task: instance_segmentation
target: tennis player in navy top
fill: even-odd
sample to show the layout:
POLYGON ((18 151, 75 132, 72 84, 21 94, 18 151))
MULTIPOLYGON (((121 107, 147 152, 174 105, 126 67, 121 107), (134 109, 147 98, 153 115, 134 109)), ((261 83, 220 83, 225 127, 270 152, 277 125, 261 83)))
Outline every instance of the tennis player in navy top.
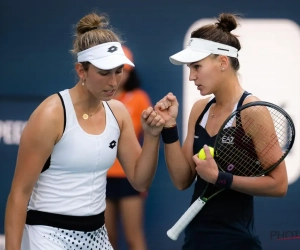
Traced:
MULTIPOLYGON (((260 100, 246 91, 240 85, 237 74, 239 67, 238 52, 241 48, 238 38, 230 32, 237 27, 237 16, 223 13, 215 23, 203 26, 192 32, 187 48, 170 57, 171 64, 180 65, 187 65, 190 70, 189 80, 194 82, 196 88, 202 96, 210 95, 212 96, 195 102, 190 112, 187 136, 182 146, 179 141, 176 120, 179 106, 176 97, 170 92, 155 105, 156 111, 165 119, 166 123, 162 133, 164 144, 166 162, 170 176, 177 189, 183 190, 189 187, 196 180, 194 191, 191 202, 192 203, 199 197, 205 188, 207 182, 215 184, 220 175, 215 161, 212 157, 207 146, 214 146, 215 139, 221 126, 229 115, 241 105, 260 100), (206 160, 200 160, 196 154, 204 147, 207 156, 206 160)), ((225 190, 217 195, 209 201, 185 229, 185 239, 181 250, 258 250, 262 249, 260 241, 255 231, 254 222, 253 196, 265 196, 280 197, 286 194, 288 185, 286 167, 283 161, 279 166, 265 176, 255 178, 251 177, 234 176, 230 174, 226 175, 226 182, 223 181, 225 190)), ((230 141, 224 140, 224 144, 230 141)))

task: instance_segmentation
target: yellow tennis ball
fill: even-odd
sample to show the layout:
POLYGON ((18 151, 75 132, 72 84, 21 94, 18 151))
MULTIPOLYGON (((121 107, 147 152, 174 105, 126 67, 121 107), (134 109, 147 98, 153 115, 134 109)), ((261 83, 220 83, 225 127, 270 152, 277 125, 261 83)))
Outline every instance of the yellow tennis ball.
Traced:
MULTIPOLYGON (((206 159, 206 155, 204 149, 202 148, 199 152, 199 153, 198 155, 199 159, 204 160, 206 159)), ((213 158, 214 156, 214 148, 210 147, 209 146, 210 153, 212 156, 213 158)))

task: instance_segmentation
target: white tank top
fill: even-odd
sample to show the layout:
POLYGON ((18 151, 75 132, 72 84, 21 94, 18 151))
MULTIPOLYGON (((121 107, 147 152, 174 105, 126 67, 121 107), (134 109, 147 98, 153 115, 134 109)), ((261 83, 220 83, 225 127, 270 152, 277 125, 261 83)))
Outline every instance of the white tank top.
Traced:
POLYGON ((104 211, 106 206, 105 202, 106 194, 106 174, 108 170, 114 162, 116 158, 118 142, 120 131, 117 121, 107 103, 103 101, 106 117, 106 125, 104 131, 98 135, 92 135, 85 132, 81 127, 78 122, 72 101, 68 89, 60 92, 64 103, 66 115, 66 123, 65 130, 61 139, 54 147, 51 156, 50 166, 47 170, 41 173, 34 187, 29 203, 28 210, 35 210, 65 215, 82 216, 86 216, 98 214, 104 211))

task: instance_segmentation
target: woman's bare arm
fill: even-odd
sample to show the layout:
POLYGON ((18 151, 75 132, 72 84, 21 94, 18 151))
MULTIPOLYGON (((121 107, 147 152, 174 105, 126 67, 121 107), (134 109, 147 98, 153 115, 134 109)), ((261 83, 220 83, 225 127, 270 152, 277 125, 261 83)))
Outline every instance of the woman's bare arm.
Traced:
MULTIPOLYGON (((160 126, 153 126, 153 130, 157 130, 157 133, 146 132, 145 127, 149 127, 143 123, 144 133, 143 147, 141 147, 137 139, 134 129, 133 123, 129 113, 124 105, 115 101, 110 103, 120 125, 121 133, 118 144, 118 159, 123 167, 127 177, 132 186, 137 190, 141 192, 146 191, 150 186, 153 180, 156 170, 158 162, 160 132, 163 125, 163 119, 161 119, 160 126)), ((153 124, 157 123, 155 116, 156 112, 152 113, 153 108, 148 108, 144 113, 150 114, 148 119, 153 120, 153 124)))
POLYGON ((187 136, 183 144, 182 149, 179 141, 171 144, 164 144, 165 153, 165 157, 167 166, 171 179, 173 183, 177 189, 182 190, 187 189, 192 184, 196 177, 195 164, 192 159, 193 155, 193 148, 195 129, 195 125, 198 118, 207 103, 207 99, 202 99, 195 103, 192 108, 189 119, 188 123, 188 127, 187 136))
MULTIPOLYGON (((260 196, 281 197, 286 194, 288 186, 287 174, 285 162, 283 161, 273 170, 264 176, 260 177, 252 177, 238 176, 234 175, 231 189, 254 196, 260 196)), ((267 114, 260 114, 257 112, 252 112, 250 108, 246 115, 247 119, 252 119, 256 122, 259 117, 264 117, 263 124, 258 123, 258 129, 254 129, 255 132, 248 131, 247 127, 244 127, 246 133, 250 133, 252 139, 259 159, 263 166, 269 166, 266 162, 266 158, 270 162, 276 162, 278 159, 278 155, 282 154, 281 147, 277 144, 272 143, 272 133, 275 133, 272 121, 270 117, 266 120, 267 114), (264 145, 260 142, 265 141, 267 145, 273 145, 268 151, 267 155, 264 154, 264 145), (266 128, 264 131, 261 127, 266 128)), ((199 160, 196 155, 193 156, 193 160, 197 165, 196 170, 201 177, 208 182, 215 184, 219 171, 215 161, 210 155, 208 149, 205 149, 207 158, 204 160, 199 160)), ((247 98, 244 104, 260 100, 257 98, 253 96, 247 98)), ((242 114, 242 121, 244 119, 242 114)))
MULTIPOLYGON (((245 132, 251 136, 258 157, 263 167, 270 167, 281 157, 282 151, 277 139, 278 137, 275 130, 272 118, 267 108, 262 108, 258 109, 254 106, 253 108, 247 108, 241 117, 243 124, 252 124, 252 126, 244 126, 245 132)), ((276 168, 265 176, 256 178, 250 177, 246 177, 234 176, 232 186, 234 190, 256 196, 271 196, 280 197, 286 194, 288 186, 288 180, 285 162, 281 162, 276 168)), ((248 101, 258 100, 253 97, 248 101)))
POLYGON ((6 250, 20 250, 22 236, 26 218, 27 205, 33 188, 46 161, 50 155, 54 145, 58 140, 63 130, 63 110, 61 102, 58 96, 54 95, 46 99, 32 114, 22 133, 19 146, 15 172, 12 183, 10 193, 8 197, 5 218, 5 232, 6 250))

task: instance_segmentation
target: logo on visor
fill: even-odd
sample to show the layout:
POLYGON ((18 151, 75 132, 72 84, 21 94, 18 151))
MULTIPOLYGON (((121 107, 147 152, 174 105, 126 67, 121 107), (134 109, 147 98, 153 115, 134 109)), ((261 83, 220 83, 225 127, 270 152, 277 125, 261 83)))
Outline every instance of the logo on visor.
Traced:
POLYGON ((190 39, 190 41, 189 41, 187 46, 190 46, 193 40, 194 39, 190 39))
POLYGON ((111 46, 110 49, 109 47, 107 52, 113 53, 113 52, 117 51, 118 48, 115 46, 111 46))

